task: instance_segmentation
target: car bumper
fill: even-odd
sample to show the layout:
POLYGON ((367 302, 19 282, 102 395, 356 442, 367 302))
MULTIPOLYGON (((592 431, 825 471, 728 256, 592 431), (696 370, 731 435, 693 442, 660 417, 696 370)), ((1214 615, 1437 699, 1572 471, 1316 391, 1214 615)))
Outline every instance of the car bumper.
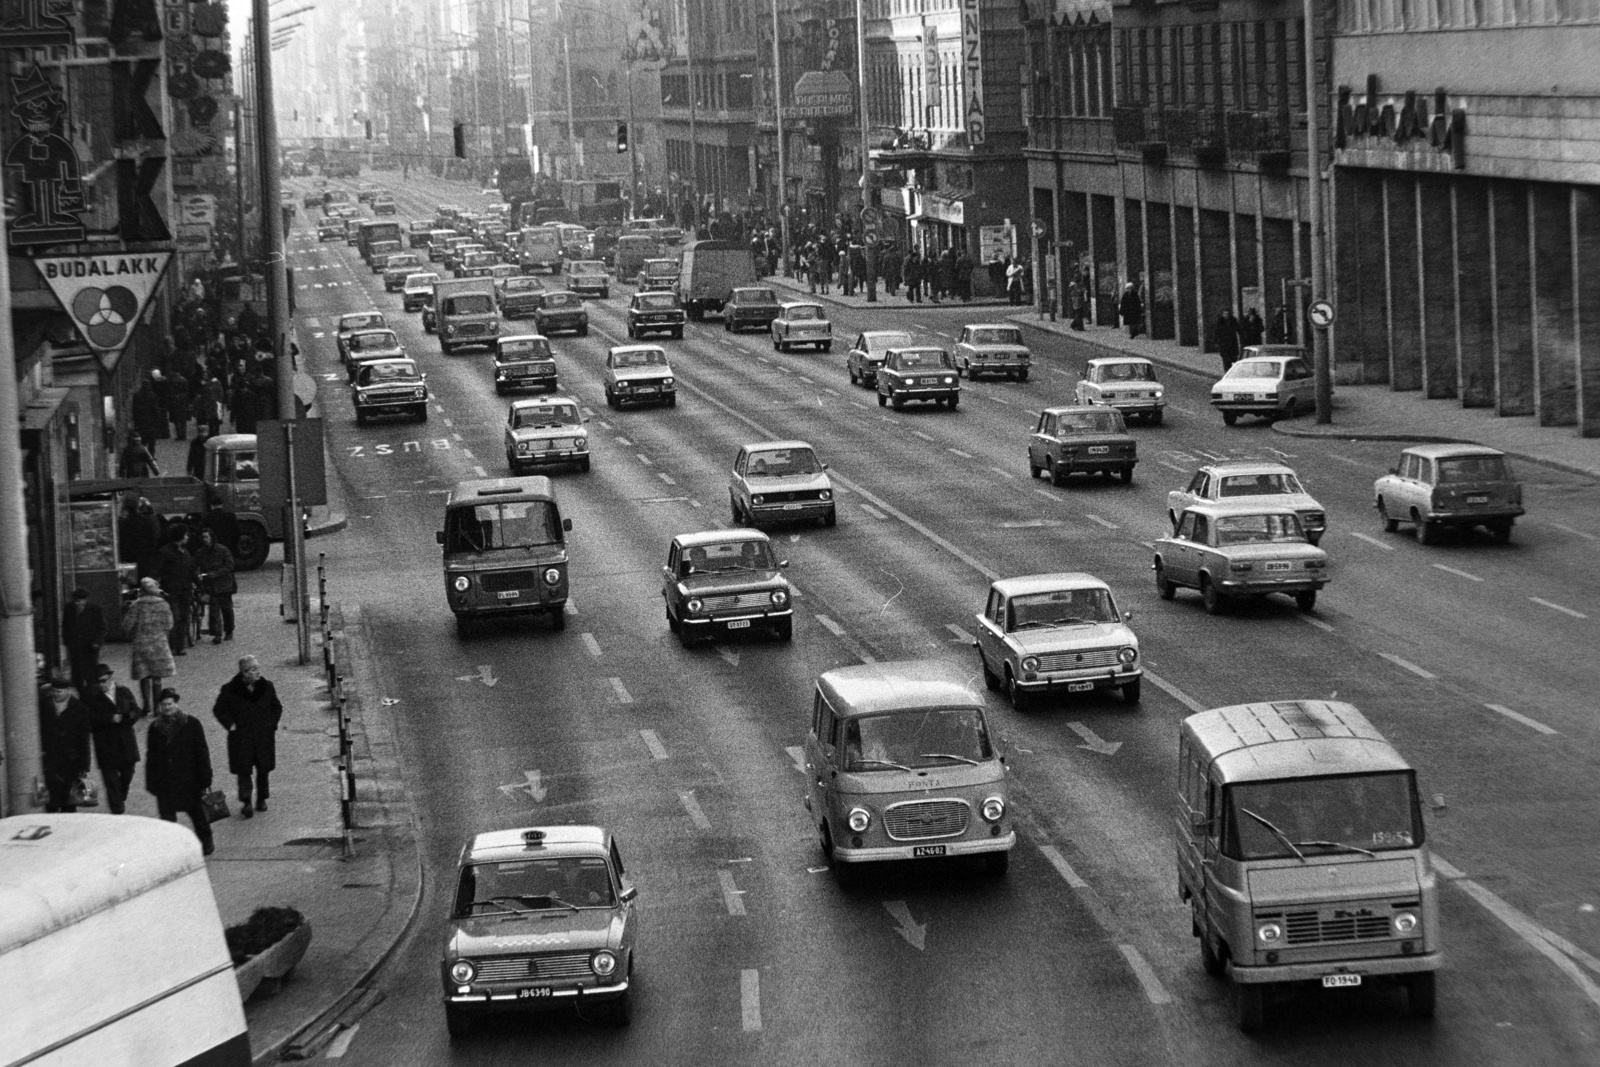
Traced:
POLYGON ((981 374, 998 373, 1011 373, 1031 368, 1031 360, 1018 360, 992 359, 971 359, 968 365, 970 370, 981 374))
POLYGON ((406 398, 402 399, 365 400, 354 402, 355 410, 369 414, 381 414, 386 412, 403 410, 409 411, 425 404, 427 398, 406 398))
POLYGON ((1217 581, 1217 588, 1230 595, 1263 595, 1273 593, 1294 593, 1320 590, 1328 583, 1326 578, 1309 579, 1297 577, 1277 580, 1223 578, 1217 581))
POLYGON ((403 309, 408 312, 421 310, 427 306, 425 298, 420 297, 415 298, 404 298, 402 303, 403 309))
POLYGON ((897 398, 908 401, 937 400, 959 396, 961 390, 957 387, 895 387, 889 386, 880 391, 891 398, 897 398))
POLYGON ((1272 413, 1281 412, 1284 408, 1284 401, 1280 399, 1271 400, 1212 400, 1211 405, 1217 410, 1223 412, 1250 414, 1272 413))
POLYGON ((917 855, 914 850, 931 846, 943 846, 943 857, 963 856, 1008 851, 1016 846, 1016 833, 1012 831, 1001 835, 983 838, 942 841, 936 840, 887 846, 851 848, 837 840, 833 842, 832 859, 838 863, 856 863, 922 859, 931 857, 917 855))
POLYGON ((1442 525, 1471 526, 1519 517, 1526 513, 1522 507, 1509 507, 1507 508, 1485 508, 1463 511, 1438 512, 1424 516, 1425 521, 1442 525))
POLYGON ((699 633, 714 631, 721 632, 729 632, 768 627, 780 621, 793 618, 793 611, 791 607, 769 612, 752 612, 699 618, 689 617, 680 619, 680 625, 686 629, 699 633))
POLYGON ((567 318, 563 319, 545 319, 539 321, 539 332, 547 336, 556 332, 581 330, 587 328, 588 322, 586 318, 567 318))
POLYGON ((615 388, 614 394, 619 403, 652 403, 661 402, 674 397, 676 392, 675 387, 671 386, 648 391, 637 389, 615 388))
POLYGON ((523 315, 531 314, 534 310, 532 306, 526 303, 508 301, 502 305, 502 314, 506 317, 519 317, 523 315))
POLYGON ((749 513, 755 521, 777 521, 811 519, 822 517, 835 510, 835 501, 811 500, 813 501, 790 501, 771 504, 749 504, 749 513))
POLYGON ((1155 414, 1163 412, 1166 405, 1164 398, 1140 398, 1138 399, 1112 400, 1103 400, 1097 401, 1123 413, 1140 415, 1149 414, 1155 414))
POLYGON ((564 986, 532 985, 489 991, 446 995, 445 1002, 453 1007, 487 1011, 536 1008, 543 1004, 614 1000, 627 995, 631 983, 625 979, 619 982, 592 986, 564 986))
POLYGON ((449 607, 456 616, 509 616, 525 614, 543 614, 564 608, 567 598, 564 588, 560 594, 544 599, 535 595, 506 600, 495 599, 475 590, 465 594, 449 593, 449 607))
POLYGON ((1300 981, 1315 981, 1332 974, 1359 974, 1363 976, 1383 976, 1435 971, 1442 967, 1442 953, 1435 952, 1415 955, 1360 959, 1334 962, 1328 961, 1258 966, 1240 966, 1230 961, 1227 972, 1233 981, 1240 984, 1255 984, 1300 981))
POLYGON ((1143 676, 1141 668, 1125 672, 1107 673, 1104 667, 1091 672, 1059 672, 1043 678, 1036 675, 1022 674, 1016 684, 1023 692, 1033 693, 1057 691, 1078 692, 1117 688, 1138 680, 1143 676))
POLYGON ((514 454, 512 461, 518 469, 537 467, 552 467, 579 464, 589 459, 591 453, 587 450, 561 450, 522 454, 514 454))
POLYGON ((673 320, 666 320, 636 321, 631 325, 636 334, 654 332, 668 332, 684 328, 685 322, 682 318, 673 320))
POLYGON ((742 316, 731 313, 728 317, 728 324, 735 329, 754 328, 769 329, 776 315, 742 316))
POLYGON ((597 297, 604 293, 609 291, 609 285, 596 283, 578 284, 568 285, 569 290, 582 296, 592 296, 597 297))

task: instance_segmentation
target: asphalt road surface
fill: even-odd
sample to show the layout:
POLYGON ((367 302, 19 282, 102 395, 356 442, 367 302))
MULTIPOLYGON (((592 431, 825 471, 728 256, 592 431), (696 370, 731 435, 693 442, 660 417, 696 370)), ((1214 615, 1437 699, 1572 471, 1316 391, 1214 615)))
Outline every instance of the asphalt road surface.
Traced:
MULTIPOLYGON (((1166 424, 1135 429, 1141 460, 1133 484, 1081 478, 1060 489, 1029 478, 1024 443, 1040 407, 1069 400, 1087 348, 1031 331, 1036 370, 1029 383, 964 383, 961 409, 886 410, 845 378, 842 342, 864 327, 903 326, 933 344, 998 311, 885 301, 878 311, 834 313, 835 351, 776 355, 762 334, 730 335, 713 319, 664 344, 680 384, 678 407, 608 411, 600 387, 605 347, 625 340, 626 284, 590 305, 591 335, 554 341, 563 391, 591 411, 592 471, 555 475, 570 533, 572 602, 564 633, 532 620, 458 638, 444 598, 435 533, 445 492, 460 479, 504 473, 502 419, 484 352, 446 357, 344 243, 318 244, 302 210, 291 233, 300 344, 320 385, 331 455, 349 501, 350 530, 327 540, 335 596, 361 605, 383 697, 394 699, 408 781, 422 826, 428 889, 419 923, 380 977, 388 996, 340 1051, 351 1064, 1124 1064, 1571 1064, 1600 1062, 1600 804, 1596 798, 1600 624, 1600 489, 1590 482, 1524 464, 1528 515, 1509 546, 1471 535, 1423 549, 1409 533, 1382 534, 1370 489, 1400 446, 1284 438, 1249 420, 1230 430, 1206 404, 1208 381, 1168 371, 1166 424), (1173 862, 1177 722, 1194 710, 1249 701, 1333 696, 1356 703, 1418 768, 1439 871, 1445 959, 1435 1020, 1413 1020, 1395 987, 1308 993, 1272 1006, 1268 1030, 1248 1037, 1235 1028, 1226 984, 1204 975, 1173 862), (968 668, 1009 753, 1021 833, 1009 876, 991 880, 976 866, 891 866, 845 894, 829 874, 803 810, 798 754, 819 672, 868 659, 937 658, 968 668), (544 823, 595 822, 615 830, 638 888, 642 922, 633 1025, 609 1030, 564 1015, 496 1020, 457 1044, 445 1035, 439 969, 447 890, 461 845, 476 831, 544 823), (727 473, 741 443, 793 436, 811 441, 837 478, 839 525, 771 530, 798 593, 793 644, 753 638, 682 650, 663 620, 659 573, 671 534, 729 524, 727 473), (1148 542, 1165 534, 1165 494, 1208 458, 1283 459, 1328 509, 1332 581, 1310 615, 1280 597, 1209 618, 1193 593, 1157 599, 1148 542), (1150 678, 1137 708, 1112 695, 1049 701, 1022 715, 982 687, 969 633, 993 577, 1083 569, 1107 580, 1133 615, 1150 678), (430 419, 355 425, 330 331, 339 312, 382 308, 430 377, 430 419)), ((416 178, 399 192, 401 221, 474 198, 460 186, 416 178)))

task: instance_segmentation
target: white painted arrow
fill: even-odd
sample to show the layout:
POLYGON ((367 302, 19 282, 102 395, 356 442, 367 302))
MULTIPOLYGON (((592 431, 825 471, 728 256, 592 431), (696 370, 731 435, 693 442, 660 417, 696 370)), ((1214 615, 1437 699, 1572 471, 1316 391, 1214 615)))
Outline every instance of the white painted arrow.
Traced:
POLYGON ((479 665, 477 677, 484 685, 491 688, 497 686, 498 680, 494 675, 493 670, 491 665, 479 665))
POLYGON ((924 950, 927 925, 915 922, 905 901, 886 901, 882 904, 897 924, 896 932, 915 948, 920 951, 924 950))
POLYGON ((525 781, 518 783, 501 785, 497 788, 508 797, 517 792, 526 792, 531 799, 541 803, 547 794, 547 788, 541 783, 541 772, 535 769, 524 771, 525 781))
POLYGON ((1085 749, 1105 755, 1114 755, 1121 746, 1122 742, 1109 742, 1102 739, 1090 728, 1080 722, 1070 722, 1066 725, 1086 743, 1076 747, 1085 749))
POLYGON ((719 647, 717 650, 719 655, 731 666, 735 667, 739 667, 740 658, 739 653, 730 649, 719 647))

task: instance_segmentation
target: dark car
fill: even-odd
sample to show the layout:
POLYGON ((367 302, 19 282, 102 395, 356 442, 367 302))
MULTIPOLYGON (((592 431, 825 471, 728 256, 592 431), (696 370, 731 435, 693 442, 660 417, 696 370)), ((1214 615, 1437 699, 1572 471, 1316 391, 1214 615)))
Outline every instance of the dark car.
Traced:
POLYGON ((1056 485, 1063 485, 1068 474, 1080 472, 1109 476, 1117 473, 1125 484, 1131 482, 1137 459, 1137 443, 1128 432, 1121 412, 1106 405, 1074 405, 1050 408, 1042 411, 1028 444, 1028 460, 1032 477, 1046 476, 1056 485))
POLYGON ((749 328, 766 331, 781 312, 781 303, 773 289, 764 287, 742 287, 733 289, 725 300, 723 310, 725 330, 735 332, 749 328))
POLYGON ((535 314, 543 286, 535 277, 518 275, 505 278, 502 284, 496 287, 496 295, 501 314, 508 319, 515 319, 535 314))
POLYGON ((566 290, 556 290, 539 294, 538 302, 534 310, 534 316, 537 332, 547 338, 558 332, 572 332, 579 336, 586 336, 588 332, 588 315, 580 295, 566 290))
POLYGON ((667 333, 677 340, 683 337, 685 325, 685 312, 679 305, 675 294, 670 291, 647 291, 636 293, 632 298, 627 314, 627 334, 630 339, 639 339, 649 333, 667 333))

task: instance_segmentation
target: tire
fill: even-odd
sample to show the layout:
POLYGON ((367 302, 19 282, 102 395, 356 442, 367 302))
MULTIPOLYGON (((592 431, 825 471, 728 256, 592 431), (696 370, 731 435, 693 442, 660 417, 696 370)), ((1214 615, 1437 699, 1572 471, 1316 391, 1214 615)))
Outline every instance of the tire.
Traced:
POLYGON ((733 332, 732 322, 731 318, 725 315, 723 320, 725 332, 733 332))
POLYGON ((671 336, 673 339, 682 340, 684 336, 684 328, 680 326, 673 329, 671 336))
POLYGON ((468 1039, 472 1035, 474 1019, 464 1011, 451 1005, 446 1005, 445 1012, 447 1030, 450 1038, 457 1041, 468 1039))
POLYGON ((366 425, 367 417, 364 411, 359 408, 355 409, 355 421, 358 426, 366 425))
POLYGON ((457 637, 462 640, 470 639, 473 621, 471 617, 459 614, 455 616, 455 625, 457 637))
POLYGON ((860 384, 860 378, 854 370, 847 367, 847 372, 851 386, 856 386, 860 384))
POLYGON ((1418 1018, 1433 1018, 1435 1014, 1436 994, 1436 972, 1422 972, 1409 976, 1405 982, 1409 1004, 1409 1015, 1418 1018))
POLYGON ((1134 468, 1130 466, 1122 469, 1120 473, 1120 477, 1123 484, 1127 485, 1132 483, 1133 479, 1134 468))
POLYGON ((441 354, 448 356, 452 355, 454 350, 452 346, 445 342, 441 341, 441 354))
POLYGON ((1225 597, 1207 577, 1202 575, 1200 581, 1200 591, 1206 613, 1212 615, 1221 615, 1225 609, 1225 597))
POLYGON ((959 396, 953 396, 948 399, 948 406, 951 411, 954 411, 958 408, 960 399, 959 396))
POLYGON ((989 667, 986 660, 980 652, 979 657, 981 671, 986 688, 990 690, 998 690, 1000 687, 1000 679, 989 667))
POLYGON ((1489 529, 1494 542, 1498 544, 1505 544, 1510 542, 1514 523, 1508 520, 1491 525, 1489 529))
POLYGON ((1238 418, 1238 413, 1234 412, 1223 412, 1222 415, 1225 426, 1233 427, 1237 422, 1238 418))
POLYGON ((832 344, 831 342, 824 342, 819 346, 821 352, 826 353, 831 352, 832 344))
POLYGON ((740 509, 736 499, 730 493, 730 510, 732 523, 736 526, 743 525, 740 509))
POLYGON ((417 406, 416 411, 417 422, 424 423, 428 422, 428 412, 426 402, 417 406))
POLYGON ((665 406, 672 408, 676 408, 677 398, 676 394, 665 397, 665 406))
POLYGON ((1017 685, 1015 677, 1008 666, 1004 675, 1004 688, 1008 699, 1014 710, 1021 712, 1027 710, 1029 703, 1029 696, 1017 685))
POLYGON ((1029 375, 1029 371, 1027 368, 1023 368, 1018 372, 1017 379, 1020 382, 1024 382, 1028 381, 1029 375))
POLYGON ((773 629, 774 637, 780 642, 791 642, 793 635, 793 622, 792 617, 781 620, 775 624, 773 629))
POLYGON ((578 327, 576 332, 577 336, 584 337, 588 336, 589 329, 587 324, 578 327))
POLYGON ((634 327, 631 325, 627 327, 626 335, 629 340, 638 340, 634 327))
POLYGON ((1162 424, 1164 412, 1159 410, 1149 416, 1150 424, 1158 426, 1162 424))
POLYGON ((1065 485, 1070 472, 1063 473, 1058 466, 1052 461, 1047 459, 1046 470, 1048 479, 1053 486, 1061 487, 1065 485))
POLYGON ((1030 475, 1033 479, 1037 479, 1041 476, 1043 469, 1032 462, 1030 454, 1029 465, 1030 475))
POLYGON ((1439 529, 1436 524, 1425 521, 1418 520, 1416 526, 1416 540, 1418 544, 1424 546, 1437 544, 1439 539, 1439 529))
POLYGON ((1399 520, 1391 517, 1387 512, 1384 500, 1380 497, 1377 502, 1377 508, 1382 524, 1383 531, 1386 533, 1396 533, 1399 527, 1399 520))
POLYGON ((1141 700, 1141 679, 1137 679, 1120 687, 1123 701, 1130 706, 1137 706, 1141 700))
POLYGON ((676 634, 680 632, 680 623, 668 607, 665 611, 666 620, 670 632, 676 634))
POLYGON ((613 409, 619 409, 619 403, 613 392, 609 388, 605 392, 606 404, 613 409))
POLYGON ((1226 970, 1226 964, 1222 955, 1215 951, 1205 933, 1201 930, 1199 934, 1202 968, 1207 975, 1213 977, 1220 977, 1224 975, 1226 970))
POLYGON ((888 399, 881 391, 878 395, 878 403, 880 407, 884 407, 888 404, 888 399))
POLYGON ((239 524, 238 549, 236 556, 236 565, 239 570, 254 570, 260 568, 267 559, 270 549, 270 542, 266 529, 257 521, 244 521, 239 524))
POLYGON ((1235 984, 1233 992, 1234 1006, 1237 1025, 1242 1032, 1249 1033, 1257 1032, 1265 1026, 1265 990, 1262 984, 1235 984))
POLYGON ((599 1010, 595 1020, 617 1028, 626 1027, 631 1023, 631 996, 628 992, 618 997, 596 1006, 599 1010))
POLYGON ((984 861, 985 873, 991 877, 998 878, 1004 877, 1009 870, 1010 850, 997 852, 992 852, 984 854, 984 861))
POLYGON ((834 527, 837 522, 837 514, 836 507, 829 509, 823 518, 822 522, 825 527, 834 527))
POLYGON ((891 398, 890 404, 894 411, 903 411, 905 404, 905 400, 897 395, 891 398))
POLYGON ((1314 589, 1295 593, 1294 599, 1298 609, 1302 612, 1307 613, 1312 612, 1315 607, 1317 597, 1317 593, 1314 589))
POLYGON ((698 642, 698 636, 688 627, 683 625, 680 619, 680 624, 677 632, 681 646, 685 649, 692 649, 698 642))
POLYGON ((1165 578, 1163 566, 1158 562, 1155 567, 1155 582, 1159 599, 1170 601, 1175 598, 1177 588, 1175 584, 1165 578))
POLYGON ((600 299, 609 299, 609 287, 601 291, 600 295, 600 299))
POLYGON ((549 616, 552 629, 557 632, 564 631, 567 625, 564 605, 559 605, 549 609, 549 616))

